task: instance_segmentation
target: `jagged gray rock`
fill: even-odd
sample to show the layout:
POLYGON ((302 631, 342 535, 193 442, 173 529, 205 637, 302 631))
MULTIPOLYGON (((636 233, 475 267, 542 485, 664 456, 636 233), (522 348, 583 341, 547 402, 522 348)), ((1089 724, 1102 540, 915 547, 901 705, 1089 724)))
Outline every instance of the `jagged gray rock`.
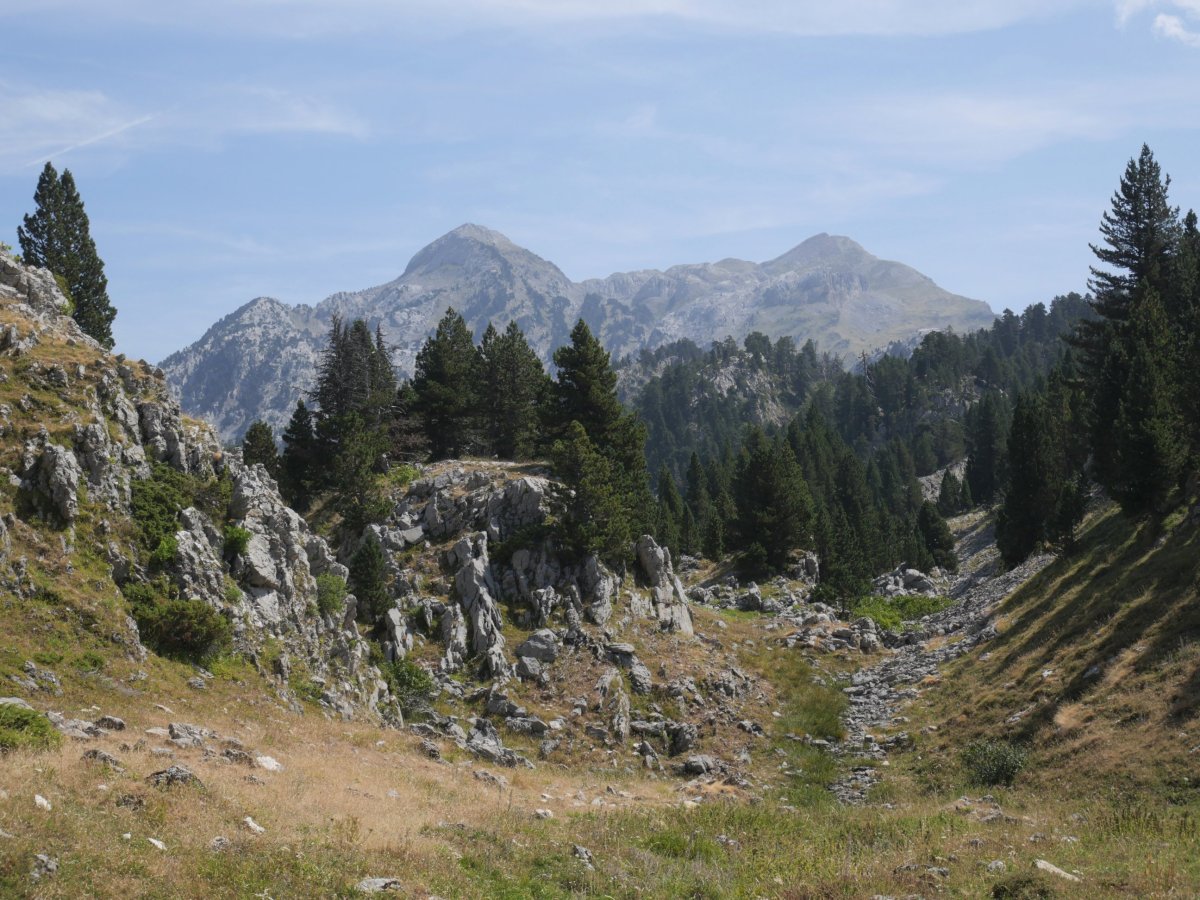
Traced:
POLYGON ((637 558, 652 592, 653 614, 665 630, 674 631, 690 636, 694 633, 693 625, 686 595, 680 581, 673 571, 669 549, 659 546, 651 535, 643 535, 636 543, 637 558))

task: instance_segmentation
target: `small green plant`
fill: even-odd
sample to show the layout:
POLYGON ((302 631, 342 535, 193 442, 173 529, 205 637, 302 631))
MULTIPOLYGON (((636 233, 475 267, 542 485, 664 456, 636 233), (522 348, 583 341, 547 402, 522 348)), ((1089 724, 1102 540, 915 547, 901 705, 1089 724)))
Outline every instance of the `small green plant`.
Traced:
POLYGON ((72 660, 72 666, 81 672, 86 673, 96 673, 101 671, 106 665, 106 660, 101 654, 93 650, 89 650, 81 653, 72 660))
POLYGON ((53 651, 37 651, 31 656, 36 664, 47 666, 52 666, 56 665, 62 661, 64 657, 62 653, 53 651))
POLYGON ((224 527, 223 534, 224 543, 223 545, 224 553, 227 559, 242 555, 246 552, 252 534, 249 530, 232 524, 228 524, 224 527))
POLYGON ((298 698, 304 701, 316 704, 320 701, 321 697, 324 692, 323 688, 309 678, 303 678, 293 682, 291 686, 298 698))
POLYGON ((1005 741, 995 740, 982 740, 973 742, 962 751, 962 762, 972 782, 986 786, 1011 785, 1028 760, 1026 749, 1005 741))
POLYGON ((432 676, 423 668, 405 657, 385 664, 383 670, 388 685, 403 711, 407 713, 427 706, 436 689, 432 676))
POLYGON ((224 590, 223 592, 225 603, 232 605, 239 603, 243 598, 243 592, 233 580, 227 574, 224 579, 224 590))
POLYGON ((905 624, 946 608, 952 602, 946 597, 929 597, 921 595, 904 595, 893 597, 884 597, 876 595, 867 595, 850 603, 850 610, 853 616, 871 618, 879 627, 892 631, 901 631, 905 624))
POLYGON ((320 613, 326 615, 339 615, 344 608, 345 598, 347 591, 346 580, 339 576, 328 572, 317 576, 316 580, 317 588, 317 607, 320 613))
POLYGON ((168 535, 161 538, 159 542, 150 555, 150 563, 152 567, 160 569, 169 565, 175 558, 178 552, 178 543, 175 535, 168 535))
POLYGON ((63 739, 44 714, 13 704, 2 704, 0 708, 0 752, 22 749, 50 749, 58 746, 63 739))
POLYGON ((1022 872, 1009 875, 996 883, 992 888, 991 896, 1000 900, 1048 900, 1055 896, 1055 892, 1044 878, 1035 873, 1026 873, 1022 872))

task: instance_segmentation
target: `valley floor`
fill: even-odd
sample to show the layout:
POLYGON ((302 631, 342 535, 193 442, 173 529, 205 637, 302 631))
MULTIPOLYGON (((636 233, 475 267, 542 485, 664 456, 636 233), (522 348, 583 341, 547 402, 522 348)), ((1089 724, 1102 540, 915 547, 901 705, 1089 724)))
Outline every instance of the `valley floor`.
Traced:
MULTIPOLYGON (((966 559, 954 606, 917 626, 929 635, 922 646, 880 656, 847 651, 827 655, 783 644, 788 634, 775 617, 695 607, 697 657, 727 655, 769 685, 752 704, 767 733, 751 740, 744 784, 655 772, 629 765, 629 756, 598 746, 526 770, 483 765, 446 741, 433 746, 419 734, 327 719, 306 703, 301 713, 280 705, 249 666, 226 661, 197 689, 194 670, 151 659, 142 678, 103 670, 63 676, 60 695, 28 699, 82 721, 118 715, 127 727, 43 753, 16 750, 0 759, 0 895, 17 897, 353 897, 365 878, 394 878, 399 897, 547 897, 1200 896, 1200 726, 1196 527, 1180 520, 1151 535, 1104 511, 1094 514, 1070 557, 1038 560, 1000 591, 989 577, 986 526, 976 518, 956 522, 966 559), (962 746, 979 739, 1007 739, 1027 747, 1029 761, 1010 787, 973 785, 960 760, 962 746), (834 727, 842 709, 848 723, 837 755, 803 737, 834 727), (170 743, 169 723, 192 723, 211 731, 190 748, 170 743), (146 779, 172 765, 187 767, 199 781, 157 788, 146 779), (827 788, 833 782, 850 783, 858 772, 858 804, 844 805, 827 788), (882 674, 904 659, 920 661, 884 689, 882 674), (122 770, 84 757, 96 749, 112 755, 122 770)), ((2 649, 6 669, 34 651, 38 636, 14 618, 2 649)), ((680 653, 673 638, 642 653, 653 669, 656 654, 680 653)), ((71 656, 66 648, 35 665, 63 670, 71 656)))

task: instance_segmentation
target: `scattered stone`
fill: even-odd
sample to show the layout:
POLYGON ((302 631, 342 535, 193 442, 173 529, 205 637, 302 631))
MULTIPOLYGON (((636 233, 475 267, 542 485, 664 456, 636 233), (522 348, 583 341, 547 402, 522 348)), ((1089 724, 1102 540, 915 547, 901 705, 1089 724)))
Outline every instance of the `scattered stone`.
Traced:
POLYGON ((476 779, 502 790, 507 788, 509 785, 508 779, 501 775, 494 774, 486 770, 480 769, 473 773, 476 779))
POLYGON ((107 767, 113 771, 119 773, 125 771, 119 760, 101 749, 92 749, 87 751, 83 754, 82 759, 86 761, 90 761, 107 767))
POLYGON ((147 838, 148 841, 152 846, 161 851, 166 851, 166 847, 165 843, 160 840, 153 838, 147 838))
POLYGON ((403 890, 403 885, 399 878, 379 877, 374 878, 365 878, 356 884, 355 888, 358 892, 369 894, 389 892, 397 892, 403 890))
POLYGON ((420 744, 421 751, 430 759, 437 760, 441 760, 441 753, 439 747, 432 741, 428 739, 423 739, 420 744))
POLYGON ((146 780, 151 784, 157 787, 170 787, 178 785, 201 785, 200 781, 195 774, 185 767, 177 765, 173 765, 165 769, 151 774, 146 780))
POLYGON ((538 819, 550 819, 554 817, 553 811, 547 808, 539 808, 535 810, 535 817, 538 819))
POLYGON ((142 797, 131 794, 123 794, 116 801, 116 805, 120 807, 129 809, 135 812, 141 811, 145 806, 145 801, 142 797))
POLYGON ((190 747, 195 748, 202 747, 206 739, 214 737, 215 733, 210 730, 193 724, 172 722, 168 726, 168 733, 171 741, 178 746, 186 748, 190 747))
POLYGON ((201 677, 194 677, 187 680, 187 685, 193 689, 198 691, 207 690, 207 683, 201 677))
POLYGON ((594 870, 594 857, 591 851, 582 845, 577 844, 573 844, 573 855, 578 859, 582 861, 589 870, 594 870))
POLYGON ((541 663, 553 663, 559 655, 561 643, 553 631, 549 629, 539 629, 515 649, 518 657, 526 657, 536 660, 541 663))
POLYGON ((35 854, 34 861, 30 874, 30 878, 34 881, 39 881, 44 878, 52 876, 56 874, 58 870, 58 861, 45 854, 35 854))
POLYGON ((226 836, 217 836, 212 839, 208 846, 209 850, 213 852, 223 852, 229 849, 231 845, 231 841, 226 836))
POLYGON ((989 863, 986 868, 989 873, 998 874, 1003 874, 1007 869, 1006 863, 1002 860, 997 859, 989 863))
POLYGON ((51 802, 40 794, 35 794, 34 800, 36 806, 44 811, 52 811, 52 806, 51 802))
POLYGON ((109 715, 105 715, 96 720, 93 724, 97 727, 107 731, 122 731, 126 729, 126 723, 121 719, 117 717, 109 715))
POLYGON ((248 816, 243 819, 243 822, 247 829, 253 833, 260 835, 265 833, 266 829, 255 821, 252 817, 248 816))
POLYGON ((264 756, 255 757, 255 762, 258 767, 267 771, 276 772, 283 771, 284 766, 271 756, 264 756))
POLYGON ((1041 871, 1065 880, 1071 882, 1081 882, 1081 878, 1062 869, 1043 859, 1037 859, 1034 863, 1035 868, 1041 871))

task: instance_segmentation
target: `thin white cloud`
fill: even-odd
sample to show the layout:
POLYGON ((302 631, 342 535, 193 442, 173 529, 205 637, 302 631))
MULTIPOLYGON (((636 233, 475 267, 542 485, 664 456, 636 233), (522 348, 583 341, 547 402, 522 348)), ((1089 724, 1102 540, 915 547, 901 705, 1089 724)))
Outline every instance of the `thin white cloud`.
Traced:
POLYGON ((1153 25, 1154 32, 1159 36, 1174 40, 1191 47, 1200 48, 1200 32, 1188 28, 1180 17, 1168 14, 1158 14, 1155 19, 1153 25))
POLYGON ((211 144, 237 135, 282 133, 335 135, 362 140, 371 133, 365 120, 334 103, 273 88, 233 86, 213 90, 196 98, 180 101, 165 110, 139 110, 100 91, 42 88, 0 81, 0 122, 4 123, 5 139, 0 144, 0 172, 14 172, 93 147, 122 153, 153 146, 211 144))
POLYGON ((1200 49, 1200 0, 1117 0, 1116 6, 1119 25, 1125 25, 1139 13, 1153 9, 1167 9, 1171 12, 1158 12, 1152 21, 1152 32, 1159 37, 1179 42, 1187 46, 1200 49))
POLYGON ((324 0, 181 0, 165 5, 157 0, 111 0, 99 8, 90 0, 8 0, 3 16, 45 12, 47 8, 87 16, 102 16, 105 24, 124 22, 141 26, 214 30, 305 38, 352 32, 366 32, 422 24, 435 28, 521 27, 543 24, 647 22, 653 19, 721 29, 814 36, 853 35, 940 35, 990 30, 1097 2, 1093 0, 815 0, 462 0, 450 5, 441 0, 345 0, 333 5, 324 0))

